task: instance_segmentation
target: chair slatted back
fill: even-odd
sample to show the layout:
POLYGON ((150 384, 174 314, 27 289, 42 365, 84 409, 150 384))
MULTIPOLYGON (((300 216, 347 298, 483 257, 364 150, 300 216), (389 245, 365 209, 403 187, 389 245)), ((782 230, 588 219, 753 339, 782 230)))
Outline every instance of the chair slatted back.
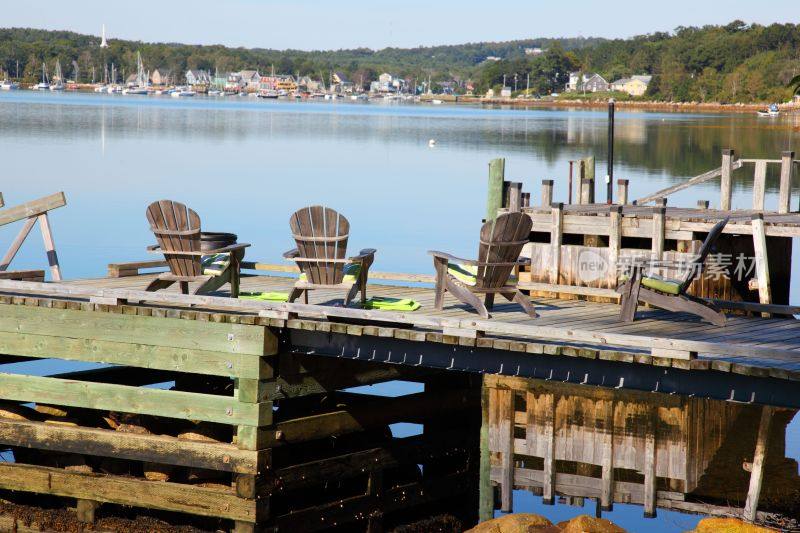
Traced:
POLYGON ((476 286, 486 288, 495 288, 504 286, 507 282, 514 267, 510 264, 518 260, 524 246, 529 240, 532 224, 531 218, 526 214, 519 212, 501 214, 493 221, 489 221, 483 225, 480 234, 480 244, 478 254, 478 262, 490 264, 478 267, 476 286), (501 263, 495 266, 491 263, 501 263))
POLYGON ((168 264, 172 274, 180 276, 198 276, 202 274, 201 255, 176 255, 169 252, 199 252, 201 248, 201 228, 200 219, 196 212, 188 208, 184 204, 168 200, 160 200, 149 205, 146 212, 147 219, 168 264))
POLYGON ((300 258, 313 259, 313 261, 298 261, 298 266, 305 275, 309 283, 335 285, 343 282, 345 264, 341 260, 345 259, 350 227, 348 220, 335 210, 322 206, 311 206, 300 209, 290 217, 290 227, 298 249, 300 258), (326 261, 331 259, 339 260, 338 262, 326 261))
POLYGON ((731 217, 726 217, 712 227, 700 248, 697 255, 691 262, 687 276, 681 284, 681 292, 684 292, 694 280, 704 272, 705 268, 705 262, 709 254, 712 250, 723 230, 731 217))

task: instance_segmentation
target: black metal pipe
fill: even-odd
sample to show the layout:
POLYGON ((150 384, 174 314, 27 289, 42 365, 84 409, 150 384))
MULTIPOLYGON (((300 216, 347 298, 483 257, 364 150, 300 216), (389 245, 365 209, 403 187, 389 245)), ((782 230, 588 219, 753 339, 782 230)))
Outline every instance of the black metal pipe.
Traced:
POLYGON ((614 144, 614 133, 615 111, 615 102, 613 98, 610 98, 608 104, 608 142, 607 185, 607 204, 613 204, 613 184, 614 144))

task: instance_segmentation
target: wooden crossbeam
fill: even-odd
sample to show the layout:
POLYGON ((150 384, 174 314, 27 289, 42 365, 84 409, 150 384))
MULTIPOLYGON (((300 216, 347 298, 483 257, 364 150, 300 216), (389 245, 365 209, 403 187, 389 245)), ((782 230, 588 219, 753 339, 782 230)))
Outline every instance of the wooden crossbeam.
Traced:
POLYGON ((58 193, 3 210, 0 214, 0 226, 26 219, 24 224, 0 262, 0 271, 6 271, 35 224, 38 220, 44 244, 52 279, 56 281, 61 281, 62 277, 51 226, 48 217, 48 211, 67 205, 63 191, 58 193))

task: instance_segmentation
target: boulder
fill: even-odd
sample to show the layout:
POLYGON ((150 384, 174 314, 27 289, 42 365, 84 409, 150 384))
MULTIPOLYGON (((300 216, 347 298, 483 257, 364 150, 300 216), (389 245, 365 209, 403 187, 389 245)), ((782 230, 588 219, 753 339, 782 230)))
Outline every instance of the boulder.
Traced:
POLYGON ((539 515, 526 513, 520 513, 518 514, 509 514, 490 520, 481 523, 472 529, 467 533, 517 533, 540 532, 553 525, 548 519, 539 515))
POLYGON ((557 523, 557 527, 561 533, 625 533, 624 529, 614 524, 608 520, 600 518, 592 517, 588 515, 580 515, 570 520, 557 523))
POLYGON ((774 533, 774 530, 749 523, 736 518, 713 517, 702 519, 691 533, 774 533))

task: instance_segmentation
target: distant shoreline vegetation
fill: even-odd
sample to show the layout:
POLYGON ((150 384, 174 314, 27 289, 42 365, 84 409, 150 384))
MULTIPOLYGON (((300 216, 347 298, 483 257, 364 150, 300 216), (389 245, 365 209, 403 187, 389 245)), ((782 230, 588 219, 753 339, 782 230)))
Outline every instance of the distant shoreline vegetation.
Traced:
POLYGON ((102 80, 104 68, 113 63, 122 76, 136 71, 136 51, 140 52, 147 68, 182 73, 194 68, 211 72, 232 72, 247 69, 323 79, 335 71, 344 73, 351 81, 365 88, 384 71, 409 81, 415 92, 429 79, 432 92, 484 95, 490 89, 499 93, 503 87, 533 95, 563 93, 572 73, 597 73, 609 82, 639 74, 653 75, 645 94, 634 99, 651 101, 741 103, 764 102, 784 102, 792 99, 793 91, 787 84, 800 73, 800 24, 756 25, 737 20, 724 26, 678 27, 672 32, 660 32, 623 39, 579 38, 536 39, 428 47, 313 51, 231 48, 220 45, 193 45, 109 39, 107 48, 99 48, 100 38, 71 32, 18 28, 0 29, 0 78, 7 77, 29 84, 38 80, 43 60, 51 67, 58 58, 67 77, 81 83, 102 80))

